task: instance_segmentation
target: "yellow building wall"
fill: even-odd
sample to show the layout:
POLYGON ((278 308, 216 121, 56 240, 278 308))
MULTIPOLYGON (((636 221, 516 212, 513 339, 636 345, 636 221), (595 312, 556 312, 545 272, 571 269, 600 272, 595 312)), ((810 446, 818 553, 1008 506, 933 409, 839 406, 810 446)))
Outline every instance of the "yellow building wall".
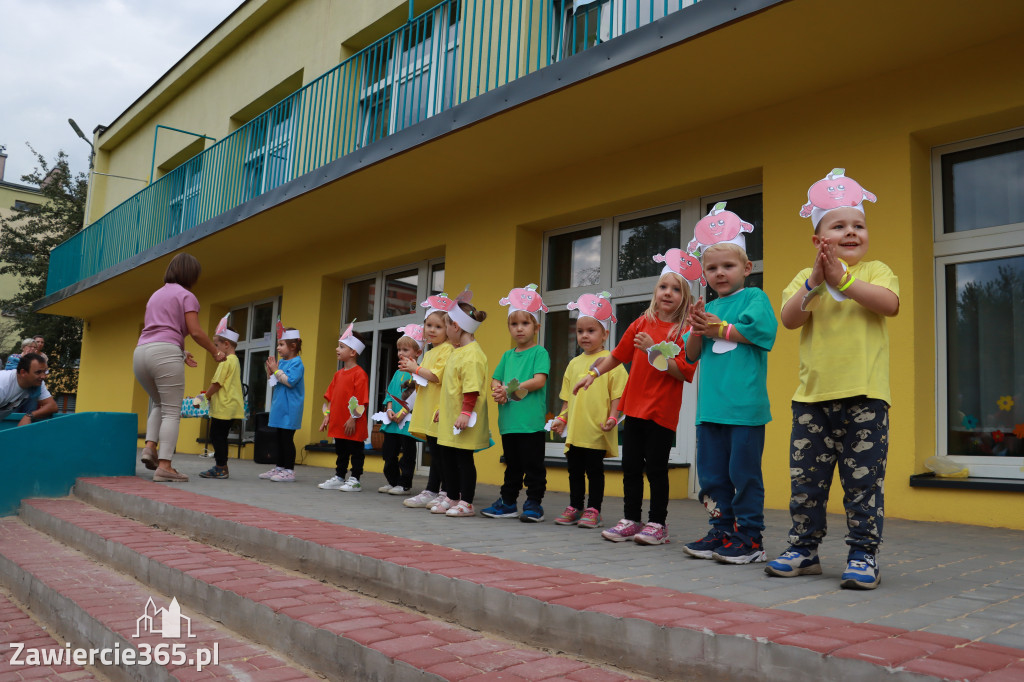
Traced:
MULTIPOLYGON (((1017 39, 1004 38, 834 89, 809 86, 805 95, 638 145, 617 145, 614 128, 587 159, 573 159, 444 205, 409 204, 407 221, 345 223, 345 207, 333 198, 346 190, 341 183, 261 214, 229 231, 269 245, 265 259, 225 268, 223 277, 201 280, 196 288, 207 327, 231 304, 257 299, 256 292, 281 291, 283 320, 303 331, 307 377, 306 424, 296 437, 297 444, 318 441, 320 396, 335 368, 333 350, 340 321, 341 287, 346 278, 442 254, 446 262, 446 287, 451 293, 471 283, 477 304, 491 315, 477 336, 493 367, 509 344, 498 299, 511 288, 539 278, 543 232, 593 219, 759 184, 764 195, 765 289, 778 312, 782 288, 812 259, 810 222, 797 216, 808 186, 839 165, 880 198, 867 206, 871 258, 886 261, 901 279, 901 312, 889 322, 893 394, 886 513, 890 517, 1024 528, 1024 499, 1015 494, 909 488, 909 476, 923 471, 923 461, 935 453, 935 329, 932 238, 930 147, 1024 125, 1024 89, 1005 85, 1019 82, 1017 39), (288 230, 304 221, 338 221, 336 241, 316 250, 288 251, 288 230)), ((99 409, 115 384, 126 386, 109 404, 130 404, 130 357, 144 300, 135 316, 120 313, 90 320, 83 349, 80 409, 99 409)), ((769 359, 769 391, 775 420, 768 425, 763 465, 768 508, 787 509, 789 494, 789 403, 797 382, 798 332, 781 329, 769 359)), ((490 136, 502 134, 499 120, 456 134, 459 144, 485 149, 490 136)), ((500 445, 477 456, 481 482, 500 482, 500 445)), ((363 187, 362 201, 393 204, 396 186, 383 182, 363 187)), ((211 361, 203 357, 200 370, 190 372, 186 392, 199 390, 212 373, 211 361)), ((431 154, 410 154, 408 163, 425 175, 431 172, 431 154)), ((480 156, 476 180, 502 160, 480 156)), ((673 474, 674 497, 686 489, 687 472, 673 474)), ((836 482, 829 511, 840 512, 842 493, 836 482)), ((549 486, 558 490, 565 476, 557 470, 549 472, 549 486)), ((194 440, 185 427, 179 442, 188 453, 194 440)), ((334 456, 306 460, 331 465, 334 456)), ((621 93, 606 89, 602 96, 612 98, 621 93)), ((359 175, 341 182, 362 183, 359 175)))

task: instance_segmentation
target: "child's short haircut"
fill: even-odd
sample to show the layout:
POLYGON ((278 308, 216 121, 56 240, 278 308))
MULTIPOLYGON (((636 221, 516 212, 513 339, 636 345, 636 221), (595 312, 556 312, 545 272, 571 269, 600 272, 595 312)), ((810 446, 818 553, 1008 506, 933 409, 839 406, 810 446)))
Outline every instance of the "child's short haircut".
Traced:
MULTIPOLYGON (((297 339, 287 339, 283 340, 284 342, 296 355, 300 353, 302 348, 302 339, 301 338, 297 339)), ((286 328, 286 331, 296 331, 296 328, 286 328)))
POLYGON ((525 322, 530 322, 539 327, 541 323, 530 313, 523 310, 513 310, 508 316, 508 321, 525 322))
MULTIPOLYGON (((219 339, 230 344, 233 350, 237 348, 237 342, 230 339, 226 337, 218 335, 214 335, 219 339)), ((230 326, 226 326, 226 331, 237 332, 230 326)))
POLYGON ((421 351, 419 343, 407 335, 402 335, 396 343, 396 348, 403 349, 403 348, 413 350, 418 353, 421 351))
POLYGON ((731 252, 741 260, 741 263, 745 263, 749 261, 749 258, 744 248, 734 243, 724 242, 712 245, 706 247, 701 254, 701 260, 708 252, 723 250, 731 252))

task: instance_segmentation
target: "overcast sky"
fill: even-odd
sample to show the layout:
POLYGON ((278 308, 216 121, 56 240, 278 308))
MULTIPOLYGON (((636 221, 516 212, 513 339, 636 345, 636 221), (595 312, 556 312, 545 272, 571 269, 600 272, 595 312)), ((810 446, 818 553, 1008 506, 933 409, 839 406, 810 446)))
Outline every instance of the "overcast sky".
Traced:
POLYGON ((6 145, 8 158, 3 180, 21 184, 21 176, 37 167, 26 141, 51 161, 61 148, 70 155, 73 171, 87 171, 89 146, 76 136, 66 120, 72 117, 91 140, 93 127, 110 123, 240 4, 242 0, 0 0, 0 145, 6 145))

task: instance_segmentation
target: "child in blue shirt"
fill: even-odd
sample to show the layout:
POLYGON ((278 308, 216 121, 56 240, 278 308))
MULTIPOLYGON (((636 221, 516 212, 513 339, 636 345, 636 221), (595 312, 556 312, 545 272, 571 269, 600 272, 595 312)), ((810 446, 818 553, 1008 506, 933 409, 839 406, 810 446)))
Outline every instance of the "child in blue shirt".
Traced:
MULTIPOLYGON (((705 247, 701 255, 704 277, 719 297, 705 305, 701 298, 690 308, 691 331, 685 341, 686 360, 701 363, 697 407, 697 470, 701 488, 698 496, 709 513, 711 528, 705 537, 684 546, 684 551, 692 556, 736 565, 766 561, 762 537, 764 526, 764 489, 761 465, 766 423, 772 419, 766 385, 767 355, 776 338, 777 322, 768 297, 761 289, 743 286, 753 267, 746 254, 743 233, 750 229, 738 229, 731 241, 718 241, 705 247)), ((696 227, 696 235, 702 235, 701 224, 712 218, 717 225, 750 226, 719 203, 696 227)))
POLYGON ((294 467, 296 455, 293 433, 301 427, 304 403, 304 366, 300 357, 302 341, 299 331, 293 328, 286 328, 278 340, 276 349, 280 360, 272 356, 266 360, 267 375, 273 386, 272 400, 268 426, 274 429, 276 438, 277 464, 275 468, 261 474, 259 478, 279 482, 295 482, 294 467))

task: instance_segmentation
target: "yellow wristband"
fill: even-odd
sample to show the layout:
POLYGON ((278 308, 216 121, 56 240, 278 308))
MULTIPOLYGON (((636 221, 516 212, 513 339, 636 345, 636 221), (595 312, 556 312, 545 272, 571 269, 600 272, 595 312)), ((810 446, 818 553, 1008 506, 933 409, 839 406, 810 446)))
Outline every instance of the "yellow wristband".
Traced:
POLYGON ((851 275, 847 275, 847 279, 845 283, 841 284, 837 289, 838 291, 843 292, 852 285, 852 283, 857 279, 851 275))
POLYGON ((592 376, 595 379, 599 377, 599 373, 593 369, 588 370, 588 375, 592 376))

